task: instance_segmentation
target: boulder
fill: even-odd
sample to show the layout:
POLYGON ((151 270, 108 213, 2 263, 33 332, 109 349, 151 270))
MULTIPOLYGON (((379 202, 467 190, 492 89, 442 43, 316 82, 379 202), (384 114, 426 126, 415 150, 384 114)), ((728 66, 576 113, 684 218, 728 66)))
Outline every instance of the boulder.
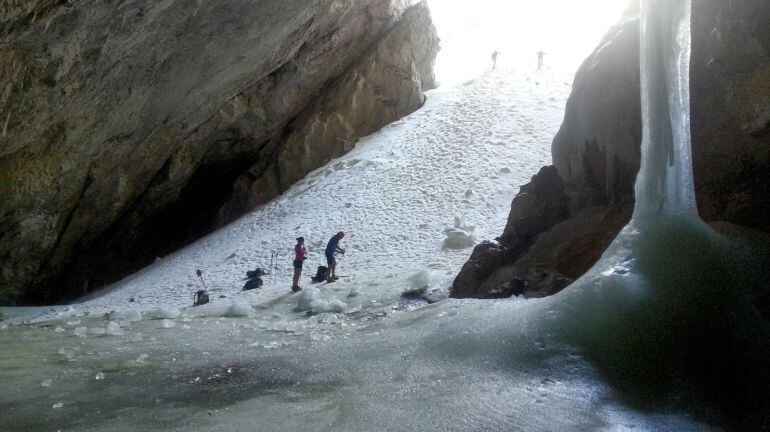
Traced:
POLYGON ((515 260, 524 253, 538 235, 565 219, 569 216, 568 201, 564 191, 564 185, 554 166, 542 167, 527 185, 522 186, 518 195, 514 198, 505 231, 495 242, 485 241, 475 247, 470 257, 454 281, 450 291, 452 297, 498 298, 524 292, 523 285, 517 282, 503 288, 501 284, 485 284, 486 280, 499 268, 515 260))
POLYGON ((547 166, 540 169, 539 173, 532 177, 531 182, 521 187, 519 192, 512 202, 507 224, 500 239, 504 244, 513 245, 528 240, 569 216, 569 209, 568 202, 563 182, 554 166, 547 166))

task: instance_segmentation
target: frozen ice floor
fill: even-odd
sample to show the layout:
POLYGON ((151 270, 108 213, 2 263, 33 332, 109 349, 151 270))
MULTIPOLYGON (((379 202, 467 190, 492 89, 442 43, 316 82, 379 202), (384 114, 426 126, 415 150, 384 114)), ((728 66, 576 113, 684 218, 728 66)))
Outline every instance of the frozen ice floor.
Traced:
POLYGON ((424 108, 361 141, 352 152, 317 170, 279 198, 230 225, 80 303, 58 308, 2 309, 12 322, 0 322, 0 431, 224 430, 307 431, 551 431, 710 430, 679 413, 641 412, 627 407, 558 324, 572 300, 496 301, 444 301, 431 305, 406 301, 398 295, 417 280, 430 282, 430 289, 444 292, 471 250, 467 240, 496 237, 504 226, 512 197, 549 158, 549 145, 560 124, 572 76, 547 70, 537 73, 499 70, 457 87, 432 91, 424 108), (345 302, 344 311, 318 314, 295 310, 302 295, 290 293, 293 238, 306 236, 310 254, 303 280, 323 261, 323 246, 338 229, 348 233, 341 245, 349 251, 338 266, 343 278, 332 284, 319 284, 319 300, 345 302), (261 290, 240 292, 246 270, 269 267, 271 254, 278 252, 279 265, 261 290), (193 272, 200 266, 213 302, 200 308, 187 308, 200 284, 193 272))
POLYGON ((552 340, 545 331, 533 331, 546 304, 510 301, 491 302, 449 300, 414 311, 394 311, 387 307, 370 307, 348 314, 304 316, 259 315, 241 318, 191 317, 179 317, 174 328, 165 328, 161 319, 124 323, 124 336, 100 336, 89 334, 94 326, 105 326, 103 318, 83 317, 0 331, 2 389, 0 424, 14 431, 62 430, 83 431, 148 430, 189 431, 223 430, 290 431, 397 431, 409 430, 480 431, 554 431, 695 430, 699 426, 674 415, 639 413, 623 407, 578 350, 552 340), (86 336, 75 336, 75 328, 89 328, 86 336))

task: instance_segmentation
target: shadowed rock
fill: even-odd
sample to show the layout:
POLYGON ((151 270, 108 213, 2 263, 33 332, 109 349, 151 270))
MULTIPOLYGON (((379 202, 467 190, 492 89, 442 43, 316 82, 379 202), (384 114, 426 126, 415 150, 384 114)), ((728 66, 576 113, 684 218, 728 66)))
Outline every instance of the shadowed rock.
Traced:
POLYGON ((357 139, 418 108, 424 101, 423 91, 433 85, 432 64, 439 44, 425 3, 384 0, 342 1, 266 0, 262 1, 166 2, 134 0, 123 2, 10 2, 0 9, 2 40, 0 47, 0 303, 49 303, 81 295, 136 270, 279 194, 308 171, 349 150, 357 139))

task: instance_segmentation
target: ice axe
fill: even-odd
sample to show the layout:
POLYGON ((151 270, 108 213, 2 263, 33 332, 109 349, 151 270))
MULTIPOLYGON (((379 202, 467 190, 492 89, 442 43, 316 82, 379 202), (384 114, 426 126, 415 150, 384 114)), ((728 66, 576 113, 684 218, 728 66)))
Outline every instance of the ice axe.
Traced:
POLYGON ((338 256, 339 257, 336 261, 338 262, 336 263, 340 263, 342 259, 343 257, 344 259, 345 253, 346 252, 341 252, 343 253, 339 253, 338 256))

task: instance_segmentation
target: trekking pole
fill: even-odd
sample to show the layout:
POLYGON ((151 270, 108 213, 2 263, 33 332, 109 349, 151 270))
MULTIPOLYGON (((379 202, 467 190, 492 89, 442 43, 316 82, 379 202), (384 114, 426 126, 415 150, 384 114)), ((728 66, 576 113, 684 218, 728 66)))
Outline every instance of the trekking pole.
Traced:
POLYGON ((274 264, 275 256, 275 252, 273 251, 271 251, 270 263, 268 269, 271 273, 272 272, 272 268, 274 264))
POLYGON ((271 269, 272 275, 272 279, 271 284, 274 288, 276 281, 276 276, 278 265, 279 256, 279 252, 275 250, 275 255, 276 257, 273 268, 271 269))

